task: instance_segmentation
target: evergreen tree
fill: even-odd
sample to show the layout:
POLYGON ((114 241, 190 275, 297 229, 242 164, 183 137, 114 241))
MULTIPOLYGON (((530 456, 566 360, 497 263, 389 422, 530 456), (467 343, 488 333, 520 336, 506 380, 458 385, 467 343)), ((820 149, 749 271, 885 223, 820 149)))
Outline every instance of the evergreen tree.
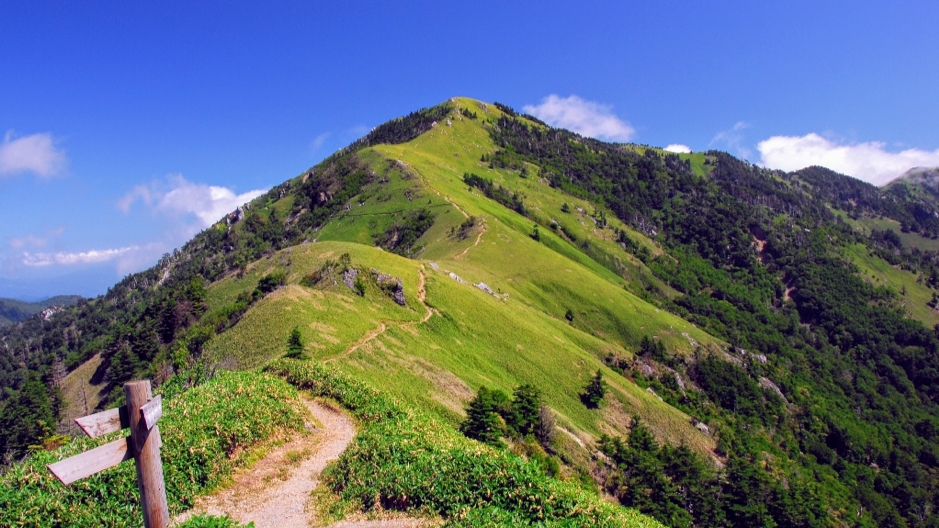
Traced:
POLYGON ((54 432, 57 418, 53 403, 46 386, 36 372, 29 372, 21 387, 10 397, 0 411, 0 452, 18 457, 23 455, 28 447, 54 432))
POLYGON ((298 327, 294 327, 288 339, 287 352, 286 357, 297 359, 301 359, 303 356, 304 344, 298 327))
POLYGON ((503 421, 496 409, 498 405, 508 400, 504 393, 498 390, 492 391, 485 387, 481 387, 475 397, 469 403, 466 410, 467 416, 460 428, 461 432, 468 437, 490 444, 496 445, 500 443, 500 438, 504 430, 503 421))
POLYGON ((595 409, 598 408, 605 394, 605 386, 602 380, 602 374, 600 370, 598 370, 593 378, 592 377, 581 396, 582 402, 589 408, 595 409))
POLYGON ((515 388, 513 394, 511 419, 510 424, 517 434, 523 437, 534 433, 536 428, 539 424, 542 399, 540 391, 532 385, 526 384, 515 388))

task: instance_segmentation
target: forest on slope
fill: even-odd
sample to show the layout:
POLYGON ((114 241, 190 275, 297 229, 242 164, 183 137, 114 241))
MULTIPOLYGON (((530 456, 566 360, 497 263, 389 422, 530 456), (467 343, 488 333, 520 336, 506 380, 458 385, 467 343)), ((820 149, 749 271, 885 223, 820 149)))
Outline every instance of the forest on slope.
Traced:
MULTIPOLYGON (((654 252, 626 228, 616 231, 618 247, 652 274, 632 286, 635 294, 728 343, 727 350, 680 354, 646 340, 633 351, 642 361, 609 355, 606 363, 626 379, 653 390, 667 402, 713 428, 723 469, 651 439, 639 421, 626 439, 603 437, 598 446, 609 458, 600 485, 621 501, 672 525, 834 525, 935 526, 939 521, 939 341, 935 328, 909 316, 905 288, 936 291, 939 263, 936 252, 905 244, 900 235, 911 232, 926 240, 936 235, 930 201, 908 199, 818 167, 790 173, 762 169, 718 151, 682 156, 647 147, 605 143, 547 126, 498 103, 490 114, 460 99, 386 123, 305 173, 272 189, 247 208, 244 219, 230 219, 214 225, 149 270, 129 276, 100 298, 85 301, 46 320, 36 317, 3 332, 0 359, 0 450, 12 460, 21 457, 28 447, 53 434, 65 401, 57 387, 63 376, 95 356, 101 360, 94 375, 108 384, 101 405, 118 400, 120 384, 138 375, 189 386, 200 383, 222 367, 204 353, 205 345, 237 324, 250 307, 280 286, 285 277, 270 275, 223 307, 206 307, 206 288, 223 278, 241 274, 256 260, 311 239, 384 177, 369 164, 365 150, 374 145, 407 143, 448 119, 462 116, 485 127, 496 148, 480 159, 492 169, 516 173, 518 181, 538 180, 574 199, 594 203, 593 223, 600 228, 612 217, 654 244, 654 252), (901 288, 865 277, 846 249, 861 245, 871 259, 882 259, 915 279, 901 288), (899 230, 864 228, 866 221, 895 222, 899 230)), ((480 174, 466 173, 464 184, 508 208, 546 232, 617 273, 623 273, 595 244, 565 228, 563 207, 550 215, 525 205, 526 192, 480 174)), ((435 213, 424 204, 416 204, 373 238, 384 250, 419 259, 423 237, 434 226, 435 213)))

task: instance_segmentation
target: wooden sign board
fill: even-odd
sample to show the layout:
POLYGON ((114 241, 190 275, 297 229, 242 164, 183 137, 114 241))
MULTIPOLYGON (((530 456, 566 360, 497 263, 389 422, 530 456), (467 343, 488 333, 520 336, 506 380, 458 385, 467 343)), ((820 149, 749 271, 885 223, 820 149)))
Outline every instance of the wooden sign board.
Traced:
POLYGON ((161 441, 157 422, 162 416, 162 396, 151 397, 150 381, 145 380, 128 382, 124 387, 127 405, 76 419, 76 423, 87 436, 95 438, 127 428, 131 429, 131 435, 46 466, 63 484, 68 484, 110 468, 126 460, 135 459, 145 528, 164 528, 169 525, 169 516, 165 492, 160 454, 161 441))
POLYGON ((123 438, 47 466, 50 471, 63 483, 67 485, 71 483, 117 465, 122 462, 133 458, 132 450, 128 447, 129 438, 123 438))
POLYGON ((121 407, 109 409, 95 414, 79 418, 75 420, 77 424, 84 433, 91 438, 95 438, 129 427, 129 418, 127 412, 126 405, 121 407))

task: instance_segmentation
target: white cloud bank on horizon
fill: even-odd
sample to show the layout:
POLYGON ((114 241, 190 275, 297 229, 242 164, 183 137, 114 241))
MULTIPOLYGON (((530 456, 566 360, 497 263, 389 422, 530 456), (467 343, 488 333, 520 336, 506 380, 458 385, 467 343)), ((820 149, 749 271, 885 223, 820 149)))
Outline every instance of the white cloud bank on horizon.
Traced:
POLYGON ((92 250, 81 252, 62 252, 48 253, 44 252, 36 253, 22 252, 20 263, 25 266, 33 268, 40 268, 55 265, 66 266, 91 265, 104 263, 116 260, 116 269, 119 275, 123 275, 138 271, 144 267, 152 264, 153 260, 166 251, 166 246, 161 243, 153 243, 142 246, 136 245, 112 249, 92 250))
POLYGON ((670 144, 663 149, 668 152, 687 154, 693 152, 689 146, 682 144, 670 144))
POLYGON ((0 147, 0 177, 27 172, 33 172, 41 178, 49 178, 63 173, 67 167, 68 161, 64 151, 55 147, 53 136, 49 133, 39 133, 13 139, 13 131, 8 131, 0 147))
POLYGON ((524 105, 523 110, 553 126, 564 128, 585 136, 605 140, 623 142, 629 141, 635 133, 635 129, 612 113, 612 106, 585 100, 575 95, 564 98, 551 94, 543 99, 539 105, 524 105))
POLYGON ((192 183, 179 174, 167 176, 168 186, 162 182, 155 182, 148 185, 138 185, 118 201, 116 206, 126 214, 138 199, 156 211, 173 217, 184 218, 192 216, 198 219, 199 229, 210 226, 238 207, 263 194, 267 190, 253 190, 239 194, 225 187, 192 183))
POLYGON ((916 166, 931 167, 939 166, 939 149, 932 152, 915 148, 896 152, 886 151, 884 142, 869 142, 849 144, 843 144, 827 139, 816 133, 810 133, 803 136, 774 136, 759 143, 757 147, 761 155, 760 165, 791 172, 816 164, 879 186, 884 184, 901 175, 916 166))

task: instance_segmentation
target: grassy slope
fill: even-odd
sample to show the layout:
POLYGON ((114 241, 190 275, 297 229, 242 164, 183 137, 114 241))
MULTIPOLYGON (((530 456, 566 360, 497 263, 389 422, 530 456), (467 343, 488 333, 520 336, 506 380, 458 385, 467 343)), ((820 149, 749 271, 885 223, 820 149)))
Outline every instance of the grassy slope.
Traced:
MULTIPOLYGON (((628 282, 545 228, 540 243, 529 238, 532 222, 473 191, 462 182, 462 172, 472 171, 525 194, 526 207, 568 224, 578 237, 629 259, 611 239, 611 230, 596 229, 591 219, 575 210, 561 219, 560 206, 565 200, 592 213, 593 207, 557 193, 534 176, 524 180, 511 171, 490 171, 477 160, 493 147, 486 132, 476 121, 454 119, 452 128, 442 125, 408 144, 376 147, 363 156, 379 173, 389 176, 384 187, 368 189, 347 214, 321 231, 317 243, 299 246, 252 265, 243 279, 228 278, 210 289, 210 306, 231 302, 240 290, 252 288, 259 277, 278 266, 288 270, 290 286, 271 295, 249 311, 240 323, 213 343, 213 350, 233 355, 242 368, 256 367, 283 353, 288 331, 298 325, 314 357, 330 362, 415 405, 428 408, 453 423, 461 417, 463 404, 481 384, 508 390, 521 383, 534 383, 543 389, 562 426, 592 434, 625 432, 631 414, 640 413, 659 438, 690 444, 704 452, 713 449, 713 441, 690 426, 690 419, 602 366, 601 359, 611 352, 629 357, 643 335, 656 335, 671 349, 690 353, 692 339, 706 346, 717 344, 713 338, 680 319, 657 309, 624 289, 628 282), (375 291, 360 299, 342 284, 324 290, 304 288, 296 284, 303 275, 348 251, 354 265, 379 270, 403 278, 409 307, 398 307, 375 291), (421 261, 408 260, 366 245, 392 221, 392 212, 411 207, 435 207, 438 222, 420 241, 426 245, 421 261), (601 413, 586 411, 577 396, 591 373, 603 369, 615 396, 601 413), (457 241, 449 230, 464 220, 466 214, 483 219, 469 238, 457 241), (416 297, 422 266, 427 284, 427 303, 437 311, 425 324, 418 324, 427 311, 416 297), (482 281, 508 298, 496 299, 471 285, 482 281), (450 270, 469 282, 463 285, 447 276, 450 270), (567 308, 576 314, 572 325, 563 318, 567 308), (388 160, 402 160, 404 168, 388 160), (329 241, 346 239, 359 244, 329 241)), ((465 99, 460 104, 477 105, 465 99)))
POLYGON ((858 275, 862 278, 876 286, 886 285, 895 291, 900 298, 903 309, 907 311, 912 318, 920 321, 930 328, 939 322, 939 313, 927 306, 932 297, 933 290, 924 285, 917 282, 918 275, 909 271, 903 270, 893 266, 878 256, 872 255, 866 247, 860 244, 855 244, 846 248, 846 254, 859 269, 858 275))
MULTIPOLYGON (((912 318, 917 320, 929 327, 939 324, 939 313, 926 305, 932 298, 933 290, 919 281, 918 274, 896 267, 879 257, 871 254, 865 246, 856 243, 846 249, 845 254, 859 269, 858 276, 875 285, 891 287, 899 296, 902 306, 912 318), (905 288, 906 294, 901 294, 905 288)), ((867 234, 873 229, 895 231, 900 237, 904 247, 917 247, 923 250, 933 251, 939 248, 939 241, 932 240, 913 233, 903 233, 897 221, 881 218, 861 218, 855 221, 840 211, 833 211, 855 228, 867 234)))

